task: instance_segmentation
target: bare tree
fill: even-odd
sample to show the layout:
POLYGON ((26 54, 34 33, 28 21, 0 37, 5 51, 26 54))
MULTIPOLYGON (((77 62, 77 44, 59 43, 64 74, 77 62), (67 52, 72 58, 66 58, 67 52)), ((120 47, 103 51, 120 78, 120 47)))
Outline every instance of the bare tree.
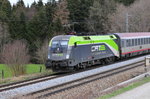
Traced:
POLYGON ((110 18, 112 25, 111 23, 112 28, 112 32, 125 32, 127 27, 126 27, 127 25, 126 24, 128 23, 128 28, 129 32, 145 32, 150 31, 150 21, 149 23, 150 17, 150 8, 149 3, 150 5, 150 0, 138 0, 138 1, 134 3, 134 4, 129 7, 126 7, 122 5, 117 7, 117 11, 114 15, 113 14, 110 18), (128 21, 127 19, 128 17, 128 21))
POLYGON ((70 14, 68 9, 67 8, 67 0, 60 0, 58 4, 57 5, 55 15, 54 20, 60 19, 62 25, 66 25, 70 22, 68 21, 69 19, 69 14, 70 14))
POLYGON ((38 49, 36 53, 36 59, 38 59, 40 63, 44 64, 46 62, 48 54, 48 40, 46 39, 41 47, 39 48, 38 49))
POLYGON ((90 12, 89 10, 90 14, 88 20, 87 20, 89 27, 90 32, 96 32, 98 34, 104 34, 108 32, 109 32, 110 26, 110 24, 108 16, 110 16, 115 10, 116 6, 114 0, 94 0, 93 6, 91 7, 90 8, 90 12))
POLYGON ((17 40, 11 43, 5 44, 2 51, 2 61, 9 67, 12 72, 12 73, 14 76, 18 76, 24 74, 25 74, 25 66, 29 61, 28 49, 26 45, 27 44, 22 41, 18 40, 17 40))

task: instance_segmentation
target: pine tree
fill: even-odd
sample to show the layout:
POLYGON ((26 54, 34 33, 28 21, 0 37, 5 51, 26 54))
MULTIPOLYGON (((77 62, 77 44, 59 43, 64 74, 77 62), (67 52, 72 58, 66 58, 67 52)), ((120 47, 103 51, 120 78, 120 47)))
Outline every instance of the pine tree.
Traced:
POLYGON ((55 0, 51 1, 52 0, 48 1, 45 5, 46 15, 49 26, 50 25, 53 23, 54 14, 56 10, 55 11, 56 5, 56 4, 55 0))
POLYGON ((8 25, 10 14, 11 16, 11 6, 9 1, 7 0, 0 0, 0 52, 1 50, 3 47, 3 46, 9 39, 8 25))
POLYGON ((18 8, 21 7, 25 7, 24 1, 23 0, 19 0, 16 5, 18 8))
POLYGON ((72 25, 72 29, 73 27, 75 31, 79 32, 83 32, 87 31, 86 22, 86 20, 89 16, 89 10, 93 3, 93 0, 67 0, 68 2, 68 8, 70 13, 69 15, 70 21, 72 25))
POLYGON ((39 10, 42 9, 43 5, 43 1, 41 0, 39 0, 37 3, 36 7, 38 11, 39 10))
POLYGON ((27 22, 26 24, 27 19, 25 14, 26 10, 26 8, 24 4, 23 0, 19 0, 16 5, 13 6, 12 14, 11 17, 9 25, 10 34, 13 40, 14 39, 27 39, 27 24, 26 26, 27 22))
POLYGON ((0 20, 5 20, 6 22, 7 18, 8 20, 11 14, 11 6, 9 1, 7 0, 0 0, 0 20))

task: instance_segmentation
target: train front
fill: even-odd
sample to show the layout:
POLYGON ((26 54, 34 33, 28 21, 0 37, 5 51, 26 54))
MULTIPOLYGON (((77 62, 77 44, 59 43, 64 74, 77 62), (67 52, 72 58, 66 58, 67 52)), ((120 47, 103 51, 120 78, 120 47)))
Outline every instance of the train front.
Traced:
POLYGON ((47 69, 49 68, 56 72, 58 72, 67 71, 71 69, 68 64, 69 62, 71 48, 68 46, 69 38, 72 36, 66 35, 60 35, 62 36, 57 36, 53 38, 50 42, 48 52, 48 60, 47 60, 45 65, 47 69))

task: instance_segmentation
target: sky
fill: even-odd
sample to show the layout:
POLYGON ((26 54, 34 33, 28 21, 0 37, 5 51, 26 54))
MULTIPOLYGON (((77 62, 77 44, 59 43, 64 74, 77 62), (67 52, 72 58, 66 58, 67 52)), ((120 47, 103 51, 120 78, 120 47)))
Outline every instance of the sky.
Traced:
MULTIPOLYGON (((26 6, 27 6, 27 4, 31 5, 34 1, 36 1, 36 2, 40 0, 38 0, 23 0, 26 6)), ((9 0, 11 4, 12 5, 17 3, 19 1, 17 0, 9 0)), ((45 3, 48 1, 46 0, 41 0, 45 3)))

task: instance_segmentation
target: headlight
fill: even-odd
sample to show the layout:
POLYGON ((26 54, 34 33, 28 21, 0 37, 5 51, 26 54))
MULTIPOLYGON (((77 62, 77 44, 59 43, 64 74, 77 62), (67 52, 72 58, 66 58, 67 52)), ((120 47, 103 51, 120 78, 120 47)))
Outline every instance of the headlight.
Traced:
POLYGON ((67 53, 66 58, 67 59, 69 59, 69 55, 67 53))
POLYGON ((50 59, 50 55, 48 55, 48 59, 50 59))

